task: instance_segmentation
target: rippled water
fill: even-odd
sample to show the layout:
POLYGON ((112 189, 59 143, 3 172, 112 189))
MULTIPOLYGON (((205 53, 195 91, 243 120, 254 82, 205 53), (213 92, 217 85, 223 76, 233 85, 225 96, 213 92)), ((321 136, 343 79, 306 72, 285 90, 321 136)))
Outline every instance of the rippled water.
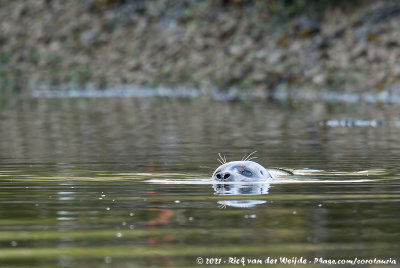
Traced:
POLYGON ((390 106, 286 103, 276 104, 261 101, 217 102, 206 99, 136 98, 79 98, 75 99, 35 99, 1 107, 0 112, 0 261, 2 267, 63 266, 86 267, 136 267, 161 266, 176 267, 205 266, 207 261, 236 266, 233 258, 259 259, 263 261, 281 257, 315 260, 364 259, 400 260, 400 179, 399 106, 390 106), (246 185, 242 188, 230 185, 219 187, 207 181, 219 163, 216 159, 220 151, 230 160, 237 160, 256 150, 257 162, 265 166, 291 169, 295 175, 267 185, 246 185), (197 264, 198 257, 203 258, 203 265, 197 264), (340 124, 344 121, 364 123, 340 124))

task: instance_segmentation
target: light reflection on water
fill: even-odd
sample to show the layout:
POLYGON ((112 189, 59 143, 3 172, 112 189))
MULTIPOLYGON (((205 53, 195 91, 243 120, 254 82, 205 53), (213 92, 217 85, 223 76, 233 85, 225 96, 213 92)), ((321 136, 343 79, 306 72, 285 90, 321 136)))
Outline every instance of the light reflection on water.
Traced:
POLYGON ((400 199, 399 167, 400 153, 398 119, 398 107, 344 106, 317 103, 292 107, 286 104, 246 101, 238 103, 213 102, 206 99, 184 100, 152 98, 146 99, 111 99, 26 100, 19 104, 0 111, 0 262, 8 266, 77 266, 86 267, 110 264, 123 267, 153 265, 179 267, 196 266, 196 257, 252 256, 262 258, 269 256, 293 256, 335 258, 399 258, 400 243, 398 206, 400 199), (259 164, 268 168, 277 167, 295 170, 295 176, 266 184, 220 186, 209 181, 211 174, 219 164, 217 160, 218 152, 224 153, 229 160, 236 160, 256 150, 259 164), (320 123, 348 118, 389 122, 372 126, 328 126, 320 123))

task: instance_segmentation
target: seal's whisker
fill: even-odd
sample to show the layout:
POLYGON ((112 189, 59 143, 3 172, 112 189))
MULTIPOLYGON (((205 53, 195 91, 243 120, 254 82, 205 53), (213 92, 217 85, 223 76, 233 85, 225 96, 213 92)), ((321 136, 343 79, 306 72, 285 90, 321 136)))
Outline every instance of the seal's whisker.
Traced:
POLYGON ((224 162, 224 158, 222 157, 220 153, 218 153, 221 164, 222 164, 226 163, 224 162))
POLYGON ((220 204, 219 207, 221 209, 225 209, 226 208, 226 204, 220 204))
POLYGON ((258 158, 259 157, 251 157, 249 158, 245 161, 250 161, 250 160, 258 158))
POLYGON ((245 161, 251 154, 247 156, 246 154, 242 157, 241 161, 245 161))
POLYGON ((217 158, 218 161, 222 164, 224 164, 221 160, 217 158))
POLYGON ((248 161, 248 160, 250 157, 251 156, 258 151, 254 151, 251 153, 243 160, 241 161, 248 161))
POLYGON ((225 155, 224 156, 224 163, 228 162, 227 161, 225 155))

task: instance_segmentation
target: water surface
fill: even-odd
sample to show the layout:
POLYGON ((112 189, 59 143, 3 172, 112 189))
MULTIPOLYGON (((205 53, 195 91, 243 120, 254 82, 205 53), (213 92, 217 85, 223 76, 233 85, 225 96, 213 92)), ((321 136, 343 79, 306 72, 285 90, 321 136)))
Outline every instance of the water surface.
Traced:
POLYGON ((400 262, 400 188, 399 175, 400 145, 399 110, 398 106, 280 103, 246 100, 239 102, 215 102, 205 98, 193 99, 151 98, 109 98, 33 99, 2 107, 0 113, 0 259, 2 267, 53 267, 57 266, 92 267, 138 267, 159 266, 178 267, 203 266, 196 263, 197 258, 221 258, 222 262, 230 257, 263 259, 285 257, 305 258, 312 263, 316 259, 391 259, 400 262), (188 183, 208 180, 218 165, 218 153, 224 153, 229 160, 237 160, 256 150, 257 162, 267 167, 278 167, 298 171, 294 183, 278 183, 261 186, 248 186, 244 189, 218 188, 211 183, 188 183), (362 120, 360 124, 340 124, 341 120, 362 120), (167 181, 175 181, 184 183, 162 183, 167 181))

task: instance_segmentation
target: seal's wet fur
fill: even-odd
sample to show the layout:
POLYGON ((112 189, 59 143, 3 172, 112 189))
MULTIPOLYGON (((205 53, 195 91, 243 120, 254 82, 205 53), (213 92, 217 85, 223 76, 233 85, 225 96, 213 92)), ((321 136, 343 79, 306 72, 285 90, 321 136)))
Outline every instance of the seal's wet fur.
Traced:
POLYGON ((267 181, 273 178, 271 175, 264 167, 257 163, 252 161, 233 161, 231 162, 224 163, 216 169, 212 176, 212 179, 217 181, 224 182, 241 182, 262 181, 267 181))

